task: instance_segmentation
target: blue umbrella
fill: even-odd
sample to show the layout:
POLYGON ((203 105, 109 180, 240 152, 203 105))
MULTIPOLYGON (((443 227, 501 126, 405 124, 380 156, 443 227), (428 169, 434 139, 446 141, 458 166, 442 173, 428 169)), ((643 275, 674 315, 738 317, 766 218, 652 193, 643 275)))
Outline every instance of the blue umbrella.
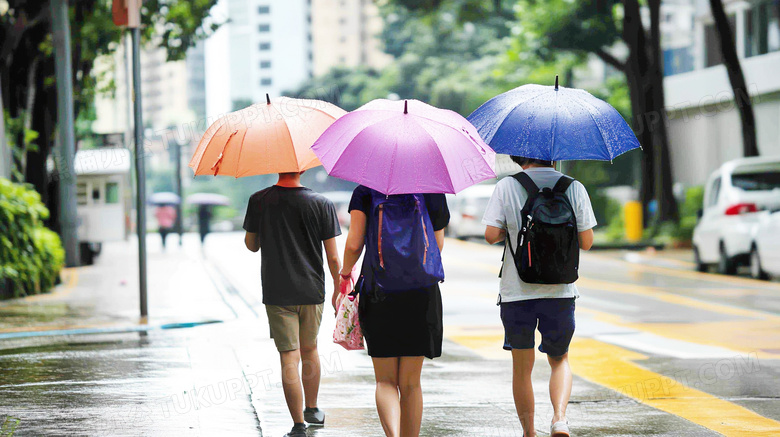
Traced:
POLYGON ((624 119, 612 106, 583 90, 559 87, 557 76, 555 86, 524 85, 490 99, 471 114, 468 119, 477 129, 482 138, 498 153, 550 161, 577 160, 611 160, 625 152, 640 147, 638 140, 624 119))

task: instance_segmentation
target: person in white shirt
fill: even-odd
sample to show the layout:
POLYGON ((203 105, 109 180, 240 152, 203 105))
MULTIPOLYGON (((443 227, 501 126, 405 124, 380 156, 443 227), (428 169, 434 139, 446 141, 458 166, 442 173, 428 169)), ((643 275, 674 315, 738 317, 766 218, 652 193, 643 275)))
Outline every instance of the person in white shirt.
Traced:
MULTIPOLYGON (((526 437, 535 436, 534 419, 534 398, 531 377, 535 357, 534 333, 538 326, 542 339, 539 350, 547 355, 552 370, 550 380, 550 396, 554 411, 551 432, 552 437, 569 436, 566 409, 572 389, 572 378, 568 360, 568 348, 575 329, 574 311, 576 298, 580 297, 575 284, 530 284, 521 280, 507 244, 501 276, 499 300, 505 333, 504 349, 511 351, 513 362, 513 392, 516 409, 526 437)), ((486 209, 482 222, 486 227, 485 237, 488 243, 493 244, 506 240, 508 234, 514 248, 520 247, 517 237, 522 221, 521 212, 528 197, 526 191, 518 181, 510 176, 499 181, 486 209)), ((565 192, 572 206, 576 217, 579 246, 581 250, 589 250, 593 242, 593 231, 596 221, 587 191, 580 182, 574 180, 565 192)), ((540 189, 552 188, 563 174, 554 169, 554 162, 545 161, 513 156, 512 160, 521 166, 540 189)))

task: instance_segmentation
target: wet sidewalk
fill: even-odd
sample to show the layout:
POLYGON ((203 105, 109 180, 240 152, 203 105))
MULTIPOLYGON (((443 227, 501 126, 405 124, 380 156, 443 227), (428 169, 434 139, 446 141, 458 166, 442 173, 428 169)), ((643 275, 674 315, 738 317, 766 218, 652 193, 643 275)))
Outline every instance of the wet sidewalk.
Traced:
POLYGON ((144 324, 155 325, 225 320, 236 316, 222 302, 220 294, 214 292, 214 287, 195 235, 185 234, 184 245, 180 247, 176 236, 170 236, 167 250, 163 252, 159 237, 152 234, 148 240, 148 273, 149 319, 145 321, 140 318, 137 245, 134 240, 106 244, 94 265, 64 270, 63 283, 50 293, 0 302, 0 333, 62 329, 116 329, 144 324))

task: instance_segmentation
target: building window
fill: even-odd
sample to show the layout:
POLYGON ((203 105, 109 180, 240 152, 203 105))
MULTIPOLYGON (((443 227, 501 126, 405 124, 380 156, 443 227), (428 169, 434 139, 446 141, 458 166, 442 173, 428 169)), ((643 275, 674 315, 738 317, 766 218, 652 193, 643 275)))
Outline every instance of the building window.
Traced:
POLYGON ((271 68, 271 61, 267 60, 265 60, 260 62, 260 68, 263 69, 271 68))
POLYGON ((270 30, 270 24, 260 24, 258 27, 258 31, 261 32, 269 32, 270 30))
POLYGON ((749 57, 768 53, 780 50, 780 18, 778 8, 771 2, 764 2, 754 6, 746 14, 745 54, 749 57))
POLYGON ((106 182, 106 204, 116 204, 120 202, 119 195, 119 184, 115 182, 106 182))
POLYGON ((259 45, 259 50, 264 51, 270 50, 271 48, 271 43, 269 42, 261 42, 259 45))
POLYGON ((261 14, 269 14, 270 12, 270 6, 259 6, 258 9, 258 13, 261 14))
POLYGON ((270 78, 261 78, 260 83, 261 86, 268 86, 272 85, 272 79, 270 78))

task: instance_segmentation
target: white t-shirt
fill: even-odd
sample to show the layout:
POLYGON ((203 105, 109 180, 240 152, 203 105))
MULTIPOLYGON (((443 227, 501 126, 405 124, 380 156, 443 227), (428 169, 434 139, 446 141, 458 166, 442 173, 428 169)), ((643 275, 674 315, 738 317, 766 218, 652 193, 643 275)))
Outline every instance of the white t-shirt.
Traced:
MULTIPOLYGON (((517 236, 521 223, 521 211, 528 196, 521 184, 512 177, 506 177, 497 183, 495 190, 488 203, 482 222, 483 224, 507 230, 507 238, 511 238, 512 247, 518 248, 517 236)), ((500 282, 500 296, 502 302, 506 302, 542 298, 563 298, 580 297, 575 284, 531 284, 523 282, 520 278, 507 244, 506 244, 502 276, 500 282)), ((576 215, 578 233, 592 228, 597 224, 588 194, 584 186, 578 181, 574 181, 569 187, 566 192, 576 215)), ((552 168, 530 168, 525 171, 540 189, 547 187, 552 188, 563 174, 552 168)))

